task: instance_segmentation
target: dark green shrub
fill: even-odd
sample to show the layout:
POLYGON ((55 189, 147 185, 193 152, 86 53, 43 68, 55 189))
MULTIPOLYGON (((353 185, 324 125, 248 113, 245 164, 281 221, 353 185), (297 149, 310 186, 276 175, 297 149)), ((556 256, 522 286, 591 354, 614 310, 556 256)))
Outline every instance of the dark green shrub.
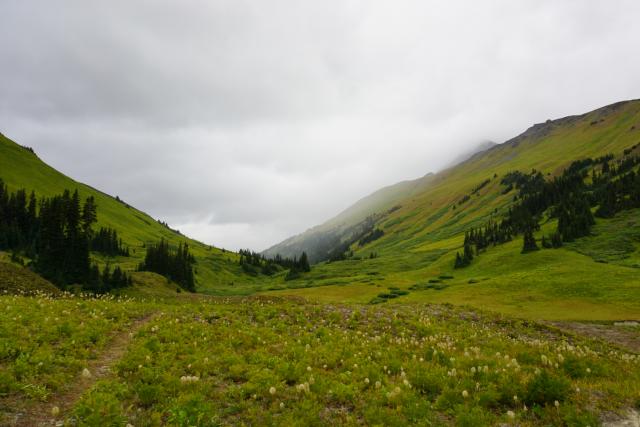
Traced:
POLYGON ((442 377, 442 373, 437 371, 433 371, 422 369, 409 375, 409 380, 413 387, 422 394, 427 396, 429 399, 433 400, 441 393, 443 385, 442 377))
POLYGON ((144 383, 139 383, 134 386, 134 390, 137 395, 138 400, 143 407, 150 407, 158 401, 161 391, 160 385, 156 385, 144 383))
POLYGON ((570 382, 564 377, 558 375, 552 374, 545 370, 539 374, 534 376, 527 385, 525 400, 530 405, 536 404, 540 405, 553 404, 556 400, 560 402, 564 401, 569 397, 570 389, 570 382))
POLYGON ((476 407, 472 408, 470 411, 468 407, 460 405, 456 409, 457 416, 456 417, 456 426, 461 427, 478 427, 487 426, 491 424, 490 418, 490 414, 480 408, 476 407))

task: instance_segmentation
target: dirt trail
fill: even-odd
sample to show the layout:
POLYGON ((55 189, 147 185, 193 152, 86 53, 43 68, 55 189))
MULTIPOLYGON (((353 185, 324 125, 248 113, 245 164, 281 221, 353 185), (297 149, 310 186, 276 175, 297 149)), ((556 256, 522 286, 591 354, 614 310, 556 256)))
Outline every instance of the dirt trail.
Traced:
POLYGON ((573 322, 561 322, 544 322, 561 330, 589 338, 596 338, 615 345, 630 352, 636 353, 640 353, 640 326, 630 327, 624 327, 624 323, 631 324, 635 322, 621 322, 623 325, 613 324, 605 324, 573 322))
POLYGON ((134 334, 153 319, 158 313, 153 313, 136 320, 125 330, 114 334, 102 353, 94 360, 89 361, 86 367, 91 375, 88 378, 78 373, 78 379, 61 392, 52 396, 48 401, 35 403, 20 409, 14 413, 9 421, 9 426, 18 427, 35 427, 60 425, 71 409, 78 400, 94 383, 111 375, 111 367, 123 357, 134 334), (56 418, 52 414, 52 407, 59 407, 59 414, 56 418))

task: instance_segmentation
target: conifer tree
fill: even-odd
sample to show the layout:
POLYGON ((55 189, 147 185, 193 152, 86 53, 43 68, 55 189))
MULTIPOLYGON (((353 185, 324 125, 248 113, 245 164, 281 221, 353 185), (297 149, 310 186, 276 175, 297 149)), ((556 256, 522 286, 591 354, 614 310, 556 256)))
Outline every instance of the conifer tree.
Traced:
POLYGON ((538 247, 532 230, 528 230, 524 232, 523 237, 523 246, 522 253, 526 253, 539 250, 539 247, 538 247))

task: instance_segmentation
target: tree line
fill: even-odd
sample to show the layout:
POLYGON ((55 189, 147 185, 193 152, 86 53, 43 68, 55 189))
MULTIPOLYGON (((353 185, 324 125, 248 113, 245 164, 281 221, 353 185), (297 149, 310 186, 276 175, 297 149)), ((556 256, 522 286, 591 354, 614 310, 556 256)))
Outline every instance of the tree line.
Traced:
POLYGON ((91 250, 109 256, 119 256, 130 257, 130 251, 128 247, 123 244, 122 239, 119 238, 116 230, 109 227, 101 227, 99 231, 95 234, 91 240, 91 250))
POLYGON ((33 191, 28 196, 24 188, 11 193, 0 178, 0 250, 10 250, 14 258, 20 253, 31 260, 30 268, 59 287, 64 288, 68 285, 76 284, 87 290, 100 292, 130 284, 131 278, 121 270, 114 274, 107 268, 101 273, 97 265, 91 263, 90 253, 94 239, 93 225, 97 222, 97 206, 93 197, 87 197, 82 203, 77 190, 72 193, 68 190, 59 195, 38 199, 33 191))
POLYGON ((144 261, 138 267, 138 271, 149 271, 157 273, 175 282, 185 289, 191 292, 195 292, 195 277, 193 267, 195 263, 195 259, 190 252, 189 247, 187 243, 180 243, 177 248, 170 247, 169 242, 163 238, 159 242, 146 245, 146 252, 144 261))
POLYGON ((617 160, 610 154, 593 159, 589 158, 574 161, 559 175, 547 181, 540 171, 532 170, 529 174, 518 171, 509 172, 500 181, 505 187, 501 194, 508 194, 514 189, 518 191, 513 198, 514 203, 500 221, 490 220, 483 226, 466 230, 462 254, 457 252, 454 267, 461 268, 470 264, 474 256, 488 247, 511 241, 514 236, 523 234, 523 253, 539 250, 534 234, 540 227, 539 222, 546 211, 550 218, 557 218, 557 228, 551 235, 542 237, 541 244, 543 248, 557 248, 578 238, 589 235, 592 227, 595 223, 594 217, 610 218, 620 211, 640 207, 640 172, 636 169, 640 162, 640 156, 631 155, 638 145, 624 151, 622 158, 617 160), (593 214, 591 208, 596 208, 593 214))
POLYGON ((297 277, 302 273, 311 271, 307 253, 303 251, 300 257, 289 258, 283 257, 279 254, 272 258, 268 258, 261 254, 247 249, 239 251, 239 263, 245 272, 251 275, 256 275, 260 273, 267 275, 272 275, 284 270, 289 270, 286 278, 290 280, 297 277))

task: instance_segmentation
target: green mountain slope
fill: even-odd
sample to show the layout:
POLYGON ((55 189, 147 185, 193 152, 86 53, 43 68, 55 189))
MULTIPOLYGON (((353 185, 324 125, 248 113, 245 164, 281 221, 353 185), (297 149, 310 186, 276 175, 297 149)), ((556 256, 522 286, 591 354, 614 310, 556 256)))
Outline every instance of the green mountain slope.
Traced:
POLYGON ((433 174, 428 174, 423 177, 415 180, 405 181, 383 188, 362 199, 329 221, 290 238, 264 251, 263 254, 268 257, 272 257, 278 254, 291 258, 307 251, 312 262, 316 262, 326 260, 328 255, 339 243, 347 240, 352 229, 372 215, 382 215, 395 208, 397 202, 421 191, 432 180, 433 174))
POLYGON ((66 189, 73 190, 77 189, 82 199, 91 195, 95 197, 98 207, 98 222, 97 227, 104 226, 115 228, 126 245, 131 248, 131 257, 126 258, 120 257, 113 261, 132 271, 144 257, 146 243, 156 241, 163 237, 176 246, 180 241, 188 243, 197 261, 195 268, 198 291, 222 294, 230 292, 237 293, 249 292, 252 287, 253 279, 243 273, 237 263, 238 255, 189 239, 155 220, 145 213, 111 196, 82 183, 73 180, 49 166, 40 159, 30 149, 21 146, 0 134, 0 176, 11 190, 24 188, 28 191, 34 190, 38 196, 51 196, 62 193, 66 189))
MULTIPOLYGON (((490 249, 476 258, 471 267, 453 271, 455 253, 461 249, 465 230, 485 224, 489 218, 501 218, 513 203, 514 192, 505 194, 500 179, 510 171, 530 172, 534 168, 549 178, 559 174, 574 160, 599 157, 611 153, 619 159, 624 151, 640 142, 640 101, 628 101, 614 104, 582 115, 572 116, 535 125, 519 136, 473 156, 464 162, 432 176, 417 189, 409 193, 396 192, 392 204, 398 208, 378 218, 375 226, 384 231, 383 237, 363 246, 353 244, 354 257, 346 261, 318 265, 311 274, 297 283, 288 284, 289 292, 318 298, 367 302, 390 286, 411 291, 398 300, 432 301, 474 304, 532 317, 554 318, 640 318, 640 244, 637 233, 640 216, 638 210, 624 212, 612 219, 598 219, 592 235, 560 248, 521 256, 522 240, 519 236, 513 242, 490 249), (429 279, 442 281, 445 286, 427 287, 429 279), (455 277, 451 279, 436 279, 442 275, 455 277), (378 257, 369 260, 372 253, 378 257)), ((537 237, 554 230, 556 222, 552 220, 544 224, 537 237)), ((373 214, 381 204, 359 214, 364 216, 373 214)))
MULTIPOLYGON (((312 262, 317 262, 326 260, 331 252, 341 243, 347 242, 354 229, 371 217, 382 218, 389 214, 389 211, 397 209, 400 202, 422 192, 429 187, 435 176, 432 172, 414 180, 403 181, 383 188, 361 199, 338 215, 322 224, 290 238, 267 249, 262 253, 269 258, 278 254, 291 258, 305 252, 309 255, 312 262)), ((485 141, 470 151, 458 157, 458 161, 467 159, 494 146, 493 142, 485 141)))

